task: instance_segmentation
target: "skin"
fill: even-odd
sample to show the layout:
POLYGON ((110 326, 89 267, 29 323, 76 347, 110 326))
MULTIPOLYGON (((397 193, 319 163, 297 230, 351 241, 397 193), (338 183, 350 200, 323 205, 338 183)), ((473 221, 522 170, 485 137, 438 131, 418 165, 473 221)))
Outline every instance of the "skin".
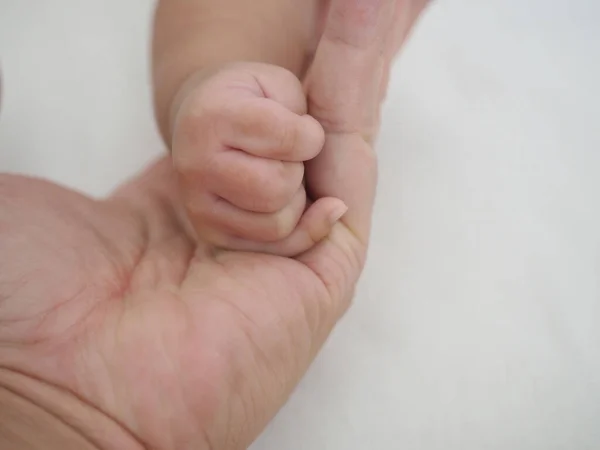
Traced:
MULTIPOLYGON (((376 159, 371 143, 378 127, 379 108, 398 36, 405 36, 417 15, 409 2, 335 0, 310 68, 304 78, 305 109, 290 70, 277 69, 268 63, 224 63, 184 92, 174 108, 182 152, 186 145, 202 154, 197 161, 186 149, 192 167, 207 155, 224 155, 222 139, 238 136, 247 158, 279 160, 292 165, 316 154, 304 167, 306 198, 337 216, 340 205, 349 208, 343 217, 329 220, 327 236, 297 256, 225 250, 204 237, 203 216, 194 216, 190 204, 194 181, 185 182, 186 164, 168 156, 159 161, 104 200, 95 200, 42 180, 6 175, 0 178, 0 280, 0 448, 197 449, 246 449, 281 407, 348 306, 365 261, 376 180, 376 159), (210 83, 223 83, 223 95, 231 92, 230 77, 249 80, 264 73, 276 95, 269 97, 245 90, 231 102, 250 100, 278 110, 299 128, 310 130, 291 146, 263 145, 277 136, 239 128, 236 113, 223 121, 226 132, 214 141, 193 141, 196 110, 212 103, 201 92, 210 83), (321 152, 313 138, 322 131, 321 152)), ((203 192, 222 189, 227 180, 218 178, 200 187, 203 192)))
POLYGON ((317 121, 307 114, 307 99, 300 80, 312 58, 322 30, 329 1, 264 0, 260 2, 197 0, 163 0, 159 4, 155 22, 154 55, 155 100, 158 123, 171 152, 188 218, 195 235, 220 248, 265 252, 291 257, 307 250, 329 234, 332 226, 347 209, 342 201, 330 198, 319 199, 313 203, 307 197, 304 185, 304 162, 315 157, 324 146, 324 131, 317 121))
MULTIPOLYGON (((365 139, 371 143, 379 123, 379 106, 384 96, 391 62, 426 3, 422 0, 360 1, 354 7, 360 10, 357 20, 332 10, 350 23, 333 30, 325 27, 330 1, 267 0, 252 12, 248 2, 230 0, 220 3, 208 1, 164 0, 158 8, 154 49, 154 66, 156 109, 160 127, 171 152, 190 226, 195 235, 219 248, 293 256, 302 254, 328 235, 332 227, 348 208, 341 196, 330 195, 336 190, 347 192, 348 183, 323 173, 338 171, 339 164, 327 156, 330 152, 324 150, 324 135, 362 133, 363 129, 346 123, 360 123, 366 134, 365 139), (391 24, 390 32, 378 42, 384 53, 383 58, 373 55, 360 80, 374 79, 369 86, 356 87, 355 81, 334 73, 340 66, 325 64, 312 65, 317 44, 323 33, 336 43, 337 35, 353 35, 351 47, 375 38, 379 28, 391 24), (345 112, 345 103, 336 105, 337 112, 319 110, 330 106, 319 99, 333 94, 339 97, 342 103, 356 102, 345 112), (324 85, 311 104, 311 75, 316 68, 322 72, 316 78, 324 85), (387 24, 368 24, 367 20, 375 20, 378 6, 387 8, 387 24), (314 117, 340 114, 324 129, 314 117), (198 24, 214 19, 222 25, 208 27, 209 31, 198 31, 198 24), (342 117, 363 110, 368 111, 368 117, 342 117), (362 37, 348 27, 361 28, 371 26, 362 37), (261 24, 243 17, 262 17, 261 24), (261 44, 251 50, 246 47, 252 42, 261 44)), ((372 171, 373 162, 366 155, 353 156, 352 164, 372 171)), ((345 45, 335 45, 339 50, 334 57, 346 61, 348 50, 345 45)), ((367 188, 360 203, 368 203, 374 194, 367 188)))
POLYGON ((328 235, 333 225, 347 210, 346 205, 338 199, 324 197, 312 202, 308 199, 304 183, 305 162, 314 158, 321 152, 325 141, 325 133, 319 122, 307 113, 307 103, 302 84, 294 74, 278 66, 259 63, 233 63, 225 66, 194 81, 179 109, 175 121, 172 143, 172 160, 178 175, 180 190, 195 235, 220 248, 262 252, 286 256, 295 256, 309 249, 328 235))

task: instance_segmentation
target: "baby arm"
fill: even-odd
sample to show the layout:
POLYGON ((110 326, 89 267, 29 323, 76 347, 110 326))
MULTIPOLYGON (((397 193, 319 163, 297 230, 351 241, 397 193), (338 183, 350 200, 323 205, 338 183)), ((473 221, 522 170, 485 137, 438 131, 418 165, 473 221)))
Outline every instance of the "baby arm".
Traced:
POLYGON ((307 198, 303 182, 304 162, 316 156, 323 146, 323 131, 320 125, 306 114, 306 101, 300 80, 318 40, 319 22, 327 3, 320 0, 161 0, 156 11, 153 52, 153 64, 156 116, 162 133, 171 151, 181 186, 181 193, 190 221, 199 237, 221 247, 289 255, 305 251, 328 234, 332 225, 345 211, 345 205, 337 199, 325 198, 312 203, 307 198))

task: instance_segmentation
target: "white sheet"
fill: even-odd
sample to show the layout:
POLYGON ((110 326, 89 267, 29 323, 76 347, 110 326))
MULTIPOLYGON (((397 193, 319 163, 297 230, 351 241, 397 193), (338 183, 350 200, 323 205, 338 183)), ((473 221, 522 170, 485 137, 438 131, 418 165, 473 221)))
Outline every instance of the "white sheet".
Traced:
MULTIPOLYGON (((600 4, 593 0, 437 0, 395 69, 380 143, 381 179, 371 255, 355 304, 288 405, 252 449, 257 450, 349 450, 378 449, 423 450, 589 450, 600 448, 600 135, 600 4)), ((40 174, 96 195, 103 194, 163 150, 152 123, 147 72, 147 48, 152 1, 0 0, 0 58, 3 75, 3 96, 0 117, 0 170, 40 174)))

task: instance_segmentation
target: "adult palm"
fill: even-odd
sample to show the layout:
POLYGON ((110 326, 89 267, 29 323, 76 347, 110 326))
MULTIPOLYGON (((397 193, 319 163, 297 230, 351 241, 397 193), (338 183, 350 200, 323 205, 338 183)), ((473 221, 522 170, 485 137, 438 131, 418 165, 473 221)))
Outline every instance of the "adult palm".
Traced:
POLYGON ((199 448, 199 442, 218 448, 242 448, 269 419, 294 386, 346 304, 352 279, 359 273, 359 255, 346 255, 325 242, 323 249, 332 254, 333 260, 307 255, 301 260, 254 254, 215 252, 190 238, 178 213, 176 189, 169 161, 163 160, 107 201, 96 201, 44 181, 8 176, 0 178, 0 215, 2 264, 0 268, 0 363, 3 368, 70 391, 119 423, 151 448, 199 448))
POLYGON ((191 237, 177 194, 177 183, 168 158, 161 160, 106 200, 97 201, 45 181, 5 175, 0 181, 0 384, 50 411, 64 423, 86 435, 89 443, 104 448, 198 448, 231 449, 246 448, 287 398, 348 304, 365 259, 376 174, 370 139, 376 126, 380 96, 392 54, 381 51, 390 43, 394 2, 333 2, 328 24, 306 83, 311 113, 322 123, 328 136, 322 154, 307 167, 307 185, 314 197, 330 196, 342 199, 351 209, 326 240, 296 259, 237 252, 217 251, 191 237))

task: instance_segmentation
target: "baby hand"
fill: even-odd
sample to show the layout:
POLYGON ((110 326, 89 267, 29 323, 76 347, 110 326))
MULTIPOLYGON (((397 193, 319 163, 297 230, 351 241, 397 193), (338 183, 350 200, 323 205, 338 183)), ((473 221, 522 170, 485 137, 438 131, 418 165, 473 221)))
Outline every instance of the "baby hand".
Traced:
POLYGON ((238 63, 205 75, 186 92, 174 119, 172 155, 188 217, 199 238, 221 248, 277 254, 283 256, 294 256, 307 250, 326 237, 347 208, 341 200, 333 198, 308 199, 304 183, 304 163, 318 155, 324 144, 324 131, 320 124, 307 113, 306 99, 301 83, 291 72, 279 67, 256 63, 238 63))

